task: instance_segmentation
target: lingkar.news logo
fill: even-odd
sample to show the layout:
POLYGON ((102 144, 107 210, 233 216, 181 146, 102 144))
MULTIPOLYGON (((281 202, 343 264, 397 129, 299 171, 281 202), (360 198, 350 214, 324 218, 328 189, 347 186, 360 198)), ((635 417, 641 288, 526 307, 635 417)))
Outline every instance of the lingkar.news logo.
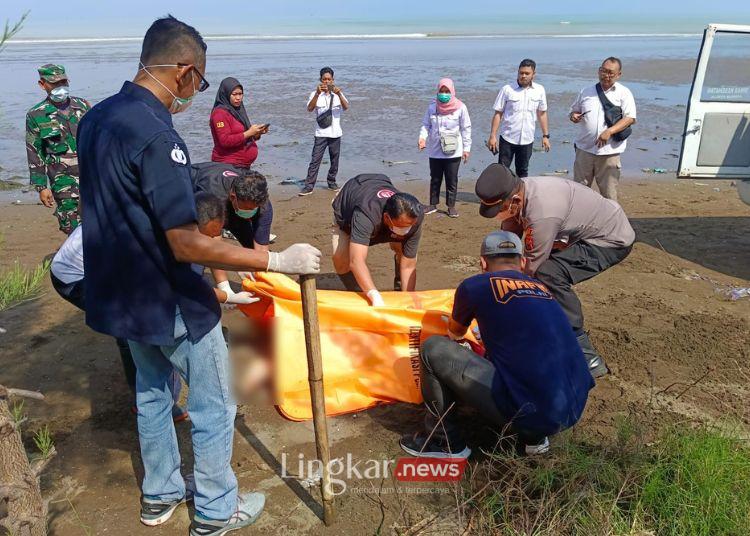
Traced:
MULTIPOLYGON (((396 460, 390 459, 371 459, 354 461, 351 453, 347 453, 345 457, 331 460, 328 464, 328 471, 330 475, 330 491, 334 496, 345 493, 350 482, 358 480, 380 480, 393 477, 400 482, 456 482, 462 479, 467 463, 467 459, 402 457, 396 460)), ((298 453, 295 466, 295 460, 289 460, 286 453, 281 454, 281 477, 285 479, 295 479, 311 483, 319 480, 322 473, 323 465, 321 461, 316 459, 305 459, 304 454, 298 453)))

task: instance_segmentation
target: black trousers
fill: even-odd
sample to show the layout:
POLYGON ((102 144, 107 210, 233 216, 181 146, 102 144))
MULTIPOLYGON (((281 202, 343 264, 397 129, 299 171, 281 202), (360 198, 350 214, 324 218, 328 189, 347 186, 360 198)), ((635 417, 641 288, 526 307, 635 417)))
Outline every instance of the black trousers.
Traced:
POLYGON ((441 185, 444 177, 446 188, 446 205, 449 207, 455 207, 458 183, 458 173, 461 157, 447 159, 439 158, 429 158, 430 176, 431 176, 430 187, 430 205, 437 205, 439 202, 441 185))
POLYGON ((501 136, 499 138, 499 153, 498 162, 510 168, 511 162, 515 159, 515 165, 516 175, 522 178, 528 176, 528 169, 529 163, 533 150, 533 142, 526 145, 518 145, 510 143, 501 136))
POLYGON ((579 333, 583 330, 584 320, 581 303, 572 287, 576 284, 589 279, 617 264, 627 257, 633 246, 609 248, 593 245, 581 240, 564 249, 553 252, 550 256, 537 270, 535 277, 544 283, 565 312, 574 330, 579 333))
MULTIPOLYGON (((61 297, 79 309, 85 312, 85 290, 84 279, 71 283, 64 283, 50 272, 51 279, 53 287, 61 297)), ((117 345, 123 365, 127 383, 130 388, 132 393, 135 394, 135 385, 136 369, 129 346, 126 339, 116 338, 117 345)))
POLYGON ((315 137, 311 158, 305 183, 305 188, 311 188, 315 186, 320 165, 326 149, 328 149, 330 160, 330 166, 327 177, 327 181, 329 185, 333 185, 336 181, 338 170, 340 152, 341 138, 315 137))
POLYGON ((423 343, 421 354, 421 391, 428 410, 425 419, 425 430, 428 434, 434 432, 433 437, 440 441, 447 441, 450 446, 462 437, 457 415, 456 403, 463 403, 475 409, 484 417, 494 424, 499 432, 510 424, 510 430, 518 435, 524 444, 539 444, 546 435, 517 428, 510 421, 499 409, 492 388, 493 380, 496 370, 491 361, 482 357, 444 336, 432 336, 423 343), (445 415, 442 422, 438 424, 439 417, 445 415))

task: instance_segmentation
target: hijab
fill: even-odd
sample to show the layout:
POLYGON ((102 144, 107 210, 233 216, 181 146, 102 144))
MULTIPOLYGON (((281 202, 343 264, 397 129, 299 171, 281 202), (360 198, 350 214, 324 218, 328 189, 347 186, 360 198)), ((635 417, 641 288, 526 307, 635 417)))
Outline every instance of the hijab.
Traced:
POLYGON ((448 88, 452 98, 446 103, 442 103, 436 99, 436 110, 438 115, 448 115, 460 109, 463 104, 455 95, 455 90, 453 81, 449 78, 442 78, 437 86, 437 90, 439 93, 440 88, 444 86, 448 88))
POLYGON ((229 77, 222 80, 217 93, 214 105, 214 109, 218 107, 224 109, 244 125, 245 129, 249 128, 251 124, 243 103, 238 107, 232 106, 230 99, 231 93, 238 87, 242 88, 242 86, 236 78, 229 77))

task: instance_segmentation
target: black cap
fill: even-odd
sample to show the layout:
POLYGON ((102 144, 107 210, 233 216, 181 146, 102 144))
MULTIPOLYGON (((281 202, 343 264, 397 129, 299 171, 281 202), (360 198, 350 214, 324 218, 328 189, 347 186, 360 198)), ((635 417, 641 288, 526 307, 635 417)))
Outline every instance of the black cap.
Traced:
POLYGON ((475 185, 475 192, 481 201, 479 212, 481 216, 488 218, 494 218, 500 211, 502 204, 507 198, 521 183, 521 179, 516 176, 509 168, 501 164, 493 163, 488 166, 480 175, 475 185))

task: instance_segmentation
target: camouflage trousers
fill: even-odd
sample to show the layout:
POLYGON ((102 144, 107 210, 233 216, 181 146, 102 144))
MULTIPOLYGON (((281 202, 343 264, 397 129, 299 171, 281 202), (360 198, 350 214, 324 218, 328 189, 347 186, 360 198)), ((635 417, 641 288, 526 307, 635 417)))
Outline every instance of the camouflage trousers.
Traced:
POLYGON ((60 230, 67 235, 71 234, 76 227, 80 224, 79 197, 70 197, 69 192, 65 192, 69 195, 59 196, 53 192, 53 196, 56 203, 56 208, 54 213, 58 221, 60 230))

